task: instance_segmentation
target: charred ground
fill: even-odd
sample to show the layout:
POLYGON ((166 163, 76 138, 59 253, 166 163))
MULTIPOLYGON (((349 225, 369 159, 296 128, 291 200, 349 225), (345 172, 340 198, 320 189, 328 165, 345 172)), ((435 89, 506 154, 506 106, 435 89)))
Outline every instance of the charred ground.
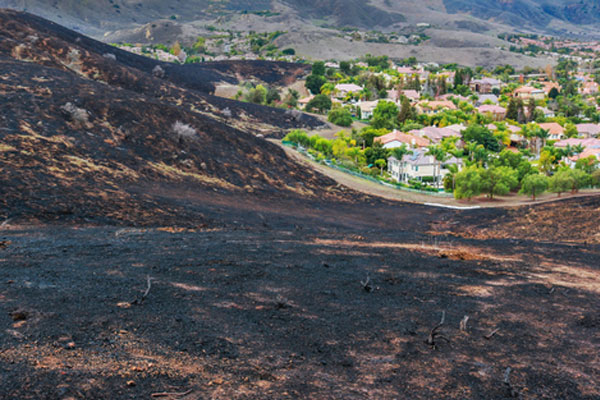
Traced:
MULTIPOLYGON (((108 57, 84 42, 25 14, 0 12, 0 323, 0 398, 39 399, 95 398, 138 399, 159 392, 187 393, 164 398, 204 399, 337 398, 360 399, 425 398, 599 398, 600 297, 598 227, 599 196, 522 208, 454 211, 383 200, 354 192, 289 159, 278 147, 254 134, 279 135, 287 129, 315 122, 309 118, 213 97, 200 88, 128 64, 120 52, 108 57), (469 317, 464 331, 458 325, 465 316, 469 317), (432 335, 444 312, 444 324, 432 335), (142 300, 149 277, 152 287, 142 300)), ((221 64, 218 73, 259 75, 237 65, 221 64)), ((273 67, 285 79, 288 71, 273 67)))

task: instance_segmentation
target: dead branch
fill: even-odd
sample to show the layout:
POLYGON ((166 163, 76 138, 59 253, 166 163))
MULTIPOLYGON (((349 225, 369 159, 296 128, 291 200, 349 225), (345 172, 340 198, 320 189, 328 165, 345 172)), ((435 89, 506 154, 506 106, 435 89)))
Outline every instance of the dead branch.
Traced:
POLYGON ((433 348, 431 349, 436 349, 437 347, 436 339, 442 339, 446 341, 446 342, 450 342, 450 340, 439 333, 440 328, 444 325, 445 321, 445 311, 442 311, 442 316, 440 321, 430 332, 429 336, 425 342, 425 343, 429 345, 433 348))
POLYGON ((372 287, 370 278, 367 274, 367 277, 365 281, 360 281, 361 284, 364 290, 369 293, 373 291, 373 287, 372 287))
POLYGON ((147 276, 147 288, 146 290, 140 299, 136 299, 130 303, 132 304, 130 305, 141 305, 147 297, 150 291, 151 287, 151 277, 149 276, 147 276))
POLYGON ((500 328, 497 328, 495 329, 491 332, 489 334, 485 335, 484 336, 485 339, 490 340, 499 330, 500 332, 500 328))
POLYGON ((469 319, 469 316, 465 315, 461 321, 460 322, 459 327, 462 332, 466 332, 467 330, 467 323, 469 319))
POLYGON ((188 395, 188 394, 192 393, 192 392, 191 388, 189 391, 177 393, 178 392, 163 392, 155 393, 151 394, 151 397, 155 398, 166 397, 183 397, 188 395))
POLYGON ((509 397, 514 398, 519 397, 519 395, 518 391, 514 388, 510 382, 510 378, 511 368, 507 367, 504 373, 504 378, 503 382, 507 389, 508 398, 509 397))

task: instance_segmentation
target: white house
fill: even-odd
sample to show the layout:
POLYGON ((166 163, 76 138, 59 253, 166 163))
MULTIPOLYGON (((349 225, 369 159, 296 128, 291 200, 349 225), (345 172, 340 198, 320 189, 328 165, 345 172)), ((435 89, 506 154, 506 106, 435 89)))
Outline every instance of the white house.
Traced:
POLYGON ((428 139, 416 136, 403 133, 397 130, 394 131, 385 135, 375 138, 374 142, 382 144, 384 148, 391 149, 400 147, 405 144, 408 148, 427 147, 430 143, 428 139))
POLYGON ((355 84, 338 84, 334 87, 337 93, 337 97, 340 98, 344 98, 350 93, 356 93, 360 92, 363 88, 362 87, 355 84))
POLYGON ((361 102, 357 104, 361 111, 361 118, 364 119, 369 119, 372 117, 374 109, 376 108, 379 102, 379 100, 374 100, 376 101, 367 101, 361 102))
POLYGON ((417 180, 421 181, 425 178, 439 179, 435 186, 441 187, 441 182, 444 176, 450 172, 447 165, 456 165, 460 171, 462 168, 462 160, 453 157, 441 163, 430 155, 426 155, 427 149, 414 149, 412 154, 406 154, 401 161, 392 156, 388 158, 388 171, 394 180, 405 183, 411 180, 417 180))

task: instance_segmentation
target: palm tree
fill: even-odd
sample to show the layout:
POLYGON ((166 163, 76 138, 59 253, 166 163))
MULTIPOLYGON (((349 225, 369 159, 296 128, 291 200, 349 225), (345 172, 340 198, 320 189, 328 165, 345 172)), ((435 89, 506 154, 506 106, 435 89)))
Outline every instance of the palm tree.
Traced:
POLYGON ((402 182, 403 180, 404 172, 404 168, 403 157, 408 154, 413 154, 413 151, 409 150, 405 143, 400 147, 392 149, 391 153, 395 158, 399 160, 400 164, 400 176, 402 182))
POLYGON ((549 134, 549 130, 539 128, 534 132, 534 136, 542 141, 541 146, 542 147, 538 146, 537 149, 537 154, 539 158, 541 148, 545 147, 546 143, 547 138, 548 140, 549 134))
POLYGON ((447 159, 447 154, 444 150, 440 145, 429 145, 426 155, 430 155, 434 157, 434 160, 438 162, 434 164, 434 172, 436 188, 439 188, 440 179, 441 171, 441 163, 447 159))

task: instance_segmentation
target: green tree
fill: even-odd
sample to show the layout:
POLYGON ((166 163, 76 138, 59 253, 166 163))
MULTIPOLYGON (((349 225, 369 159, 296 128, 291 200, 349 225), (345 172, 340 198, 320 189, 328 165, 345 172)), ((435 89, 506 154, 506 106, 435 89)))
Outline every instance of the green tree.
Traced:
POLYGON ((353 122, 351 113, 346 108, 342 107, 335 107, 329 112, 328 117, 328 121, 340 126, 346 127, 351 126, 353 122))
POLYGON ((254 88, 250 89, 246 96, 246 100, 252 103, 259 104, 263 104, 266 102, 267 90, 264 86, 260 85, 258 85, 254 88))
POLYGON ((573 184, 573 178, 571 175, 569 170, 561 170, 556 172, 553 176, 549 178, 549 191, 553 193, 557 193, 559 198, 561 194, 570 190, 573 184))
POLYGON ((374 137, 375 138, 386 134, 390 131, 386 129, 376 129, 372 127, 364 127, 360 133, 360 137, 363 141, 364 147, 369 147, 373 146, 374 137))
POLYGON ((273 88, 270 88, 267 93, 266 96, 266 103, 268 104, 272 104, 276 102, 276 101, 280 101, 281 99, 280 95, 277 89, 273 88))
POLYGON ((567 123, 565 126, 565 135, 569 138, 576 138, 579 134, 577 128, 574 124, 570 123, 567 123))
POLYGON ((374 165, 380 168, 380 175, 383 175, 383 170, 386 166, 387 165, 387 161, 384 159, 376 159, 374 165))
POLYGON ((517 121, 519 117, 518 110, 518 103, 517 99, 513 97, 509 101, 506 114, 506 119, 517 121))
POLYGON ((464 130, 462 134, 463 138, 466 142, 474 142, 480 144, 490 151, 496 152, 500 151, 502 147, 498 140, 487 127, 477 124, 471 124, 464 130))
POLYGON ((331 99, 327 95, 318 94, 311 100, 307 103, 306 107, 306 111, 310 112, 315 111, 322 113, 326 111, 331 109, 332 105, 331 99))
POLYGON ((581 170, 587 173, 587 174, 591 174, 596 170, 599 163, 597 158, 595 156, 591 155, 588 157, 584 158, 580 158, 580 159, 576 161, 575 168, 579 170, 581 170))
POLYGON ((284 140, 300 145, 306 148, 310 147, 310 139, 305 131, 304 131, 297 129, 289 132, 284 138, 284 140))
POLYGON ((493 199, 495 195, 503 195, 507 194, 518 186, 518 172, 509 167, 504 166, 500 167, 491 167, 480 172, 481 182, 481 190, 489 195, 490 199, 493 199))
POLYGON ((324 76, 326 71, 325 63, 322 61, 316 61, 312 66, 312 75, 320 76, 324 76))
POLYGON ((398 109, 395 103, 387 101, 380 101, 374 110, 372 119, 371 124, 374 128, 379 129, 383 128, 388 129, 394 129, 398 115, 398 109))
POLYGON ((466 199, 470 200, 481 193, 481 185, 480 168, 473 166, 471 166, 464 169, 456 174, 454 196, 458 199, 466 199))
POLYGON ((529 174, 522 180, 520 193, 522 194, 531 195, 533 200, 535 201, 537 196, 543 193, 548 187, 548 178, 544 175, 537 173, 533 174, 529 174))
POLYGON ((305 84, 306 88, 310 90, 311 93, 317 95, 321 93, 321 88, 326 82, 327 84, 327 80, 324 76, 312 74, 307 77, 305 84))
POLYGON ((409 99, 405 96, 401 96, 401 105, 399 113, 397 118, 399 123, 403 124, 408 120, 413 119, 414 114, 412 106, 409 99))
POLYGON ((376 160, 381 159, 387 160, 389 154, 389 150, 384 148, 382 144, 378 142, 375 142, 372 147, 367 148, 364 153, 365 155, 367 164, 375 164, 376 160))
POLYGON ((440 184, 441 176, 441 163, 447 159, 447 154, 445 150, 439 145, 429 145, 426 155, 432 155, 435 161, 434 168, 434 179, 436 187, 439 188, 440 184))
POLYGON ((340 64, 340 71, 346 75, 351 75, 351 63, 348 61, 341 61, 340 64))
POLYGON ((600 169, 597 169, 593 171, 590 176, 590 180, 592 185, 597 188, 600 187, 600 169))
POLYGON ((396 159, 400 161, 400 176, 402 180, 402 178, 404 174, 403 161, 404 156, 409 154, 413 154, 413 151, 412 151, 408 148, 406 144, 403 144, 399 147, 391 149, 391 155, 395 157, 396 159))
POLYGON ((576 193, 582 188, 588 186, 591 182, 591 175, 582 170, 578 169, 571 169, 570 172, 572 179, 572 184, 571 189, 572 193, 576 193))

